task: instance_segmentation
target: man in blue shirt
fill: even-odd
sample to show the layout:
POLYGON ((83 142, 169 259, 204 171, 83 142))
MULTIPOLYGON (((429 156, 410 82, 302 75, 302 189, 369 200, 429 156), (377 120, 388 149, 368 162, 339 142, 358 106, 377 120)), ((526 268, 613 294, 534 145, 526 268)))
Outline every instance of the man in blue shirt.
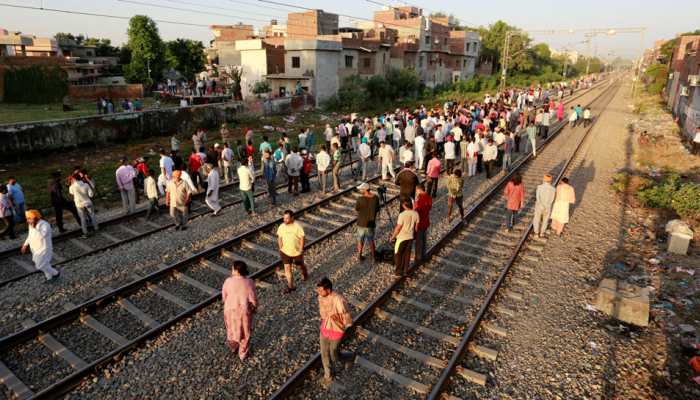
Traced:
POLYGON ((8 179, 7 188, 8 186, 8 193, 12 199, 14 207, 15 217, 15 222, 25 222, 25 200, 22 187, 16 180, 15 177, 10 176, 8 179))

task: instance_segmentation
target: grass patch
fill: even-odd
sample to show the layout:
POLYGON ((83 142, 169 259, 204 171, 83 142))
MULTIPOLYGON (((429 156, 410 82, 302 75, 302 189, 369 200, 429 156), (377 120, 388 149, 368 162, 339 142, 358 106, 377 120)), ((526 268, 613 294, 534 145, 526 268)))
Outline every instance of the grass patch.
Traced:
MULTIPOLYGON (((22 122, 28 122, 57 119, 82 117, 98 115, 95 101, 75 101, 71 104, 73 111, 63 111, 62 103, 38 104, 10 103, 0 103, 0 124, 8 124, 22 122)), ((145 108, 152 106, 155 101, 151 98, 142 99, 145 108)), ((121 108, 119 104, 114 105, 120 110, 121 108)))

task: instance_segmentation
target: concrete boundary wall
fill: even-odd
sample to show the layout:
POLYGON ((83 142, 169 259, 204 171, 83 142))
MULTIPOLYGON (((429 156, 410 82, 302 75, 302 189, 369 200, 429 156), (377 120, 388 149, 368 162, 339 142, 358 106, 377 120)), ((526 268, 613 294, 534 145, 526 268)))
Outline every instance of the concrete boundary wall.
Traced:
POLYGON ((225 122, 232 120, 244 110, 241 102, 229 102, 225 103, 195 106, 180 108, 176 107, 140 112, 124 113, 76 118, 0 125, 0 156, 18 155, 31 152, 74 148, 84 144, 106 143, 153 136, 161 136, 176 132, 189 134, 199 127, 214 128, 225 122))

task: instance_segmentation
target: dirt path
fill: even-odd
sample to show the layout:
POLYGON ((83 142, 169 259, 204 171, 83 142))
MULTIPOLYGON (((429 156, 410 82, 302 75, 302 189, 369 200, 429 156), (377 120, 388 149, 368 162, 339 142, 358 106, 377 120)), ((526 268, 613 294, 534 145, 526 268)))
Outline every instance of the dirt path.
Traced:
POLYGON ((549 239, 539 266, 530 277, 525 296, 516 317, 507 322, 508 337, 502 345, 493 375, 486 390, 488 398, 597 399, 649 399, 664 398, 683 399, 700 398, 700 386, 674 375, 676 367, 685 368, 667 344, 666 323, 653 312, 650 326, 645 329, 624 326, 600 313, 586 310, 586 304, 592 304, 595 290, 602 277, 613 277, 641 280, 636 284, 653 286, 658 290, 663 283, 651 276, 654 267, 647 262, 650 251, 658 246, 654 236, 645 236, 644 229, 631 231, 631 227, 640 226, 638 218, 609 188, 612 177, 619 168, 629 167, 632 159, 631 137, 625 125, 632 110, 630 97, 631 85, 626 82, 592 132, 593 138, 584 146, 585 156, 579 160, 570 176, 578 200, 569 226, 562 237, 549 239))

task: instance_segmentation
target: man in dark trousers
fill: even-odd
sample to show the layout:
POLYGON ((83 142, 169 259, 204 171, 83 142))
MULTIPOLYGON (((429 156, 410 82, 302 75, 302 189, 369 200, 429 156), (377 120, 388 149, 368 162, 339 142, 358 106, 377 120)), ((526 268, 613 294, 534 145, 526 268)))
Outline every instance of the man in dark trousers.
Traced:
POLYGON ((403 169, 396 175, 395 184, 400 185, 400 212, 404 211, 401 205, 407 199, 411 204, 415 196, 415 190, 420 181, 416 173, 412 169, 413 165, 413 161, 407 161, 403 169))
POLYGON ((363 251, 365 242, 368 242, 372 255, 376 258, 375 237, 376 217, 380 206, 379 197, 371 192, 369 184, 364 182, 356 188, 361 192, 362 196, 357 199, 355 210, 358 212, 356 237, 358 241, 357 248, 359 261, 364 260, 363 251))
POLYGON ((76 207, 73 201, 70 201, 65 198, 62 191, 63 187, 61 179, 61 173, 58 171, 54 171, 51 175, 48 187, 52 206, 53 206, 57 225, 61 234, 66 231, 63 220, 63 213, 64 209, 70 211, 74 217, 77 224, 79 224, 80 219, 78 215, 76 207))

